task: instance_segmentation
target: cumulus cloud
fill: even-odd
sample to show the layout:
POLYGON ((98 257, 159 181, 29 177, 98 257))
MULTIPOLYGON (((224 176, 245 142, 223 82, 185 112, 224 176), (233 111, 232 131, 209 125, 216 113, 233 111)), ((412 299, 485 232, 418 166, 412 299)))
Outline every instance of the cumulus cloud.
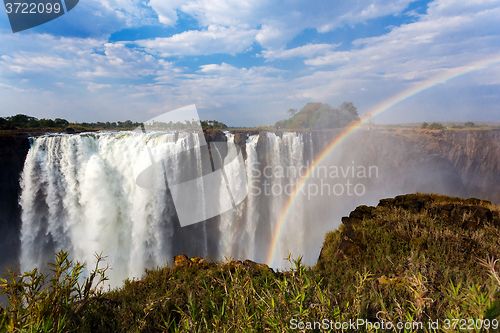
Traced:
POLYGON ((195 18, 198 22, 200 27, 222 26, 238 30, 259 30, 254 36, 257 42, 267 49, 281 49, 298 34, 305 29, 310 28, 316 29, 321 32, 327 32, 344 25, 354 25, 365 22, 370 19, 388 15, 399 14, 407 7, 411 0, 400 0, 388 2, 380 0, 336 1, 322 1, 313 3, 291 0, 280 1, 248 0, 194 0, 183 2, 178 0, 166 2, 158 0, 151 0, 147 3, 157 14, 160 22, 169 26, 175 25, 177 21, 177 11, 181 11, 195 18))
POLYGON ((305 59, 305 64, 317 67, 332 65, 342 65, 348 68, 371 68, 371 72, 383 72, 387 75, 391 73, 400 78, 410 77, 414 79, 418 77, 423 78, 427 75, 432 75, 434 69, 462 66, 469 62, 481 59, 488 55, 500 51, 500 47, 495 47, 500 40, 497 29, 493 24, 500 13, 500 8, 469 12, 470 8, 464 8, 458 15, 446 16, 436 15, 432 10, 419 21, 393 28, 390 32, 381 36, 359 39, 352 43, 357 47, 349 51, 331 51, 311 59, 305 59), (483 27, 485 31, 479 32, 479 27, 483 27), (469 33, 475 29, 475 33, 469 33))
POLYGON ((126 47, 124 43, 106 43, 102 40, 96 39, 87 39, 56 37, 48 35, 24 35, 18 37, 27 47, 23 50, 15 50, 10 43, 6 43, 7 49, 2 51, 8 54, 0 55, 0 73, 7 76, 15 75, 24 77, 43 74, 46 78, 55 77, 63 77, 71 80, 76 77, 85 78, 95 78, 99 77, 110 78, 138 78, 154 74, 156 69, 160 67, 161 63, 151 55, 138 50, 126 47))
POLYGON ((180 33, 171 37, 159 38, 148 40, 141 40, 134 42, 138 45, 146 48, 151 52, 160 54, 164 57, 194 55, 205 55, 222 53, 235 55, 244 51, 252 46, 256 34, 256 30, 243 30, 232 27, 229 28, 221 26, 209 26, 207 29, 200 31, 193 30, 180 33))
POLYGON ((185 2, 178 0, 165 1, 161 0, 149 0, 148 5, 157 13, 159 21, 163 24, 169 26, 174 26, 177 22, 178 17, 177 16, 176 8, 178 8, 185 2))

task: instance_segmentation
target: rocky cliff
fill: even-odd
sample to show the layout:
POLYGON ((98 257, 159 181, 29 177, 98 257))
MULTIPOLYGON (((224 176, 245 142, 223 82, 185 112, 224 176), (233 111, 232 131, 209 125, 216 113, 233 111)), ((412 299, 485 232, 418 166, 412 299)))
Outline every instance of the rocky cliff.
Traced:
POLYGON ((15 136, 0 136, 0 224, 1 228, 0 237, 0 267, 18 265, 17 259, 19 255, 20 244, 19 233, 21 223, 20 214, 20 208, 18 203, 18 199, 20 192, 19 178, 23 168, 25 158, 30 146, 28 137, 24 135, 17 135, 15 136))
POLYGON ((500 130, 480 131, 481 130, 472 131, 444 131, 439 141, 440 151, 443 157, 450 161, 459 174, 469 197, 477 197, 492 201, 497 204, 500 203, 500 130))
MULTIPOLYGON (((399 129, 387 129, 385 130, 360 130, 354 133, 336 147, 330 154, 339 156, 339 160, 347 163, 354 159, 357 165, 378 165, 380 172, 380 177, 385 181, 379 182, 377 186, 396 189, 400 193, 420 192, 437 193, 461 197, 475 197, 490 201, 496 204, 500 203, 500 130, 430 131, 399 129)), ((309 149, 313 149, 312 155, 316 157, 323 152, 339 134, 339 132, 311 132, 311 144, 309 149)))

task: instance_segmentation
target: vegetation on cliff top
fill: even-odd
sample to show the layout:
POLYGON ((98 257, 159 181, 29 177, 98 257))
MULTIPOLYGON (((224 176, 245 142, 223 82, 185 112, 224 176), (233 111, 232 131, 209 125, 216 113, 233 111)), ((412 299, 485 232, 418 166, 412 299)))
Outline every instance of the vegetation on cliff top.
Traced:
POLYGON ((80 123, 71 123, 65 119, 57 118, 53 120, 51 119, 38 119, 34 117, 22 114, 18 114, 14 116, 4 118, 0 117, 0 129, 28 129, 59 130, 64 130, 69 127, 76 130, 103 129, 133 129, 141 125, 141 123, 133 122, 129 120, 122 122, 105 122, 88 123, 84 122, 80 123))
MULTIPOLYGON (((381 200, 377 207, 360 206, 343 219, 340 228, 327 234, 317 265, 305 268, 300 259, 290 259, 292 270, 283 272, 274 272, 265 265, 247 261, 229 261, 225 263, 212 263, 200 258, 176 257, 175 266, 146 270, 141 280, 126 280, 121 288, 106 292, 97 287, 104 278, 106 269, 96 267, 95 273, 80 286, 74 277, 81 271, 78 264, 69 263, 65 252, 60 253, 53 269, 55 274, 47 285, 36 271, 3 281, 3 291, 10 297, 11 307, 0 310, 0 330, 50 332, 74 331, 89 332, 265 332, 297 331, 301 324, 319 322, 335 331, 356 331, 351 327, 335 329, 335 324, 363 318, 365 325, 359 331, 378 331, 365 323, 423 323, 404 331, 459 331, 461 323, 452 329, 445 330, 445 319, 461 318, 481 321, 483 326, 496 327, 500 313, 498 264, 494 258, 500 258, 500 223, 499 208, 478 199, 467 200, 436 195, 416 194, 381 200), (436 320, 440 322, 438 330, 430 327, 429 323, 436 320)), ((313 332, 321 331, 317 325, 313 332)))
POLYGON ((280 129, 295 130, 299 129, 308 130, 321 130, 339 128, 344 127, 351 123, 359 120, 359 119, 356 107, 350 101, 349 103, 345 102, 337 108, 330 107, 330 105, 316 102, 314 103, 307 103, 299 112, 291 108, 288 112, 291 116, 291 118, 279 121, 275 125, 275 129, 280 129))
MULTIPOLYGON (((21 129, 32 130, 55 131, 60 131, 67 130, 72 131, 99 130, 132 130, 144 124, 127 120, 123 122, 101 122, 89 123, 85 122, 79 123, 71 123, 65 119, 58 118, 54 119, 38 119, 34 117, 22 114, 18 114, 10 117, 0 117, 0 130, 10 130, 21 129)), ((215 130, 227 129, 229 127, 223 123, 215 120, 203 121, 197 122, 193 120, 192 122, 188 121, 184 123, 178 122, 176 123, 154 122, 146 127, 149 129, 190 129, 201 125, 202 129, 215 130)))

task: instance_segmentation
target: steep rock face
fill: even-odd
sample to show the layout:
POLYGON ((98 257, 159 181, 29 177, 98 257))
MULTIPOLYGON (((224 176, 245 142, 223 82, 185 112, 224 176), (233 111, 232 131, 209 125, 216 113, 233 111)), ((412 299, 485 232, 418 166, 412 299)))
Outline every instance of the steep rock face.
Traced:
MULTIPOLYGON (((331 154, 341 154, 339 160, 348 162, 355 159, 357 165, 375 165, 379 167, 382 186, 398 189, 402 193, 416 192, 439 193, 461 197, 476 197, 490 201, 496 204, 500 203, 500 144, 500 130, 443 131, 395 130, 388 130, 360 130, 352 134, 337 147, 331 154)), ((310 149, 316 158, 340 135, 339 131, 312 132, 310 149)))
POLYGON ((491 201, 495 203, 500 203, 500 130, 472 130, 470 131, 445 131, 442 138, 439 142, 443 156, 451 162, 460 175, 462 181, 468 192, 468 196, 483 198, 491 201))
MULTIPOLYGON (((432 135, 425 135, 417 131, 407 131, 403 132, 386 130, 381 131, 375 130, 360 130, 353 133, 343 140, 329 153, 330 158, 335 156, 338 164, 364 166, 376 166, 379 172, 378 179, 371 187, 391 193, 409 193, 416 192, 439 193, 456 196, 468 196, 468 191, 461 178, 461 173, 440 149, 437 138, 432 135)), ((312 155, 315 160, 324 153, 329 146, 342 132, 336 131, 330 132, 311 132, 311 142, 310 147, 312 155)))
POLYGON ((1 228, 0 237, 0 268, 13 266, 17 267, 18 263, 17 260, 20 247, 20 234, 19 236, 21 222, 20 217, 20 210, 18 202, 20 191, 19 178, 23 168, 25 158, 30 146, 28 136, 0 136, 0 224, 1 228))

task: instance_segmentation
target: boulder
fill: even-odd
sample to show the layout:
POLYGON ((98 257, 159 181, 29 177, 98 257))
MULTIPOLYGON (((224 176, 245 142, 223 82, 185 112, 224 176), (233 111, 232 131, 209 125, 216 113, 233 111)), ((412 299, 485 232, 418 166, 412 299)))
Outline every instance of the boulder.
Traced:
POLYGON ((174 257, 174 268, 191 266, 192 263, 187 256, 188 255, 183 254, 182 255, 178 255, 174 257))
POLYGON ((267 265, 262 263, 257 263, 247 259, 243 261, 243 265, 244 265, 254 270, 255 271, 262 272, 269 271, 273 273, 274 273, 274 270, 267 265))

